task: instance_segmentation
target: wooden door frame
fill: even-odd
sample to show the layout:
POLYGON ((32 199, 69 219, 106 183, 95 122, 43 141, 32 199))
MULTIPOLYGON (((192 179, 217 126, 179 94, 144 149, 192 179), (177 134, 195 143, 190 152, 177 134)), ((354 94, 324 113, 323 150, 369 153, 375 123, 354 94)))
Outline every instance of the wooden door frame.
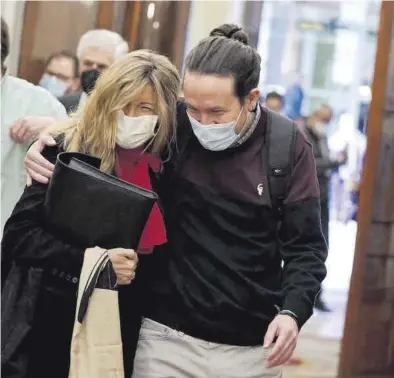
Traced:
MULTIPOLYGON (((142 1, 136 0, 128 2, 126 12, 123 35, 128 43, 131 50, 142 48, 140 44, 141 22, 141 18, 143 15, 144 5, 142 1)), ((168 34, 162 38, 169 38, 172 45, 171 51, 166 52, 171 55, 170 57, 172 62, 180 69, 182 64, 185 50, 185 46, 187 29, 184 24, 180 22, 176 22, 169 36, 168 34)), ((175 11, 171 14, 177 18, 175 19, 187 20, 190 13, 191 1, 172 1, 172 6, 175 6, 175 11)), ((167 22, 171 24, 171 20, 167 22)))
POLYGON ((176 66, 181 71, 183 62, 185 51, 187 32, 187 26, 189 19, 190 15, 191 1, 180 1, 176 3, 177 7, 177 15, 182 21, 183 19, 187 20, 186 25, 180 22, 176 22, 174 33, 173 45, 172 54, 172 61, 176 66))
POLYGON ((98 1, 99 6, 98 11, 96 23, 96 28, 101 29, 105 29, 112 30, 113 26, 114 10, 114 2, 111 0, 106 0, 104 1, 98 1))
POLYGON ((371 223, 373 223, 373 205, 376 192, 377 169, 381 152, 382 126, 384 120, 387 90, 387 83, 393 34, 394 14, 394 2, 388 1, 382 1, 381 7, 379 31, 378 36, 374 78, 372 89, 372 100, 369 112, 367 133, 368 139, 368 144, 365 159, 365 163, 361 187, 360 208, 360 215, 358 219, 358 228, 353 270, 351 279, 345 325, 344 336, 342 341, 339 371, 339 378, 352 378, 356 376, 357 367, 361 359, 366 357, 358 354, 360 344, 361 321, 363 306, 367 253, 371 223))
POLYGON ((23 25, 21 34, 21 38, 19 56, 18 70, 17 75, 20 77, 29 81, 29 75, 31 59, 32 54, 34 45, 34 35, 33 31, 35 30, 37 23, 40 3, 35 1, 26 1, 24 6, 23 25))
MULTIPOLYGON (((34 31, 37 25, 40 6, 43 2, 41 1, 26 1, 24 5, 23 27, 22 29, 19 55, 20 55, 17 75, 29 81, 34 81, 31 75, 31 61, 34 45, 34 38, 35 34, 34 31)), ((112 30, 114 11, 114 2, 110 0, 105 1, 97 1, 98 5, 97 16, 95 26, 96 28, 112 30)))
MULTIPOLYGON (((32 55, 34 47, 34 39, 35 35, 34 31, 37 25, 41 1, 26 1, 24 6, 23 29, 22 27, 18 67, 17 75, 29 81, 36 81, 32 72, 32 55)), ((140 48, 138 44, 142 12, 142 1, 137 0, 127 2, 126 14, 124 19, 123 36, 128 43, 131 51, 140 48)), ((171 58, 175 65, 180 69, 183 61, 187 28, 181 23, 174 24, 174 38, 172 38, 173 47, 171 53, 171 58)), ((98 7, 95 28, 113 30, 114 10, 115 2, 111 0, 102 1, 98 0, 97 3, 98 7)), ((188 19, 188 15, 190 11, 190 1, 180 1, 176 2, 176 15, 183 19, 188 19)))
POLYGON ((137 49, 139 27, 140 23, 142 6, 141 5, 141 1, 137 0, 129 1, 127 4, 126 14, 124 24, 124 28, 123 35, 125 39, 128 43, 131 51, 137 49))

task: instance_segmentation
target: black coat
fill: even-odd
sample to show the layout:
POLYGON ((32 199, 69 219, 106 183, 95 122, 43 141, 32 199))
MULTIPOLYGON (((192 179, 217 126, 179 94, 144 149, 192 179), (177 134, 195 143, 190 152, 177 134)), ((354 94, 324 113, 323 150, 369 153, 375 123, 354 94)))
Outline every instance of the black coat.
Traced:
POLYGON ((315 159, 316 162, 317 176, 319 184, 321 196, 322 201, 328 201, 329 186, 329 182, 330 170, 339 167, 340 165, 339 161, 331 160, 329 156, 324 156, 323 151, 321 150, 319 138, 315 135, 311 129, 304 124, 302 127, 303 132, 305 133, 312 146, 315 159))
MULTIPOLYGON (((34 182, 32 186, 26 189, 5 226, 2 243, 2 306, 2 331, 2 376, 9 378, 68 378, 70 347, 75 313, 79 275, 82 267, 85 249, 92 246, 77 245, 63 238, 61 234, 55 232, 46 221, 44 213, 44 201, 48 186, 34 182)), ((120 312, 126 377, 130 377, 137 343, 141 317, 138 311, 137 298, 137 282, 126 287, 122 287, 119 291, 120 312)), ((43 154, 50 162, 55 163, 57 154, 62 151, 57 147, 47 147, 43 154)))

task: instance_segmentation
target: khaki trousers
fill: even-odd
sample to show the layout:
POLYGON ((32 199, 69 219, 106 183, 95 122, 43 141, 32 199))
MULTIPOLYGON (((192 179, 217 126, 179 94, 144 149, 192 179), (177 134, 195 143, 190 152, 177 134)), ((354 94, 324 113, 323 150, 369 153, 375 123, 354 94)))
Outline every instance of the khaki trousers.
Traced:
POLYGON ((266 369, 265 364, 270 349, 265 349, 261 346, 245 347, 213 343, 191 337, 149 319, 144 319, 141 327, 137 350, 135 358, 133 378, 279 378, 283 376, 281 368, 266 369))

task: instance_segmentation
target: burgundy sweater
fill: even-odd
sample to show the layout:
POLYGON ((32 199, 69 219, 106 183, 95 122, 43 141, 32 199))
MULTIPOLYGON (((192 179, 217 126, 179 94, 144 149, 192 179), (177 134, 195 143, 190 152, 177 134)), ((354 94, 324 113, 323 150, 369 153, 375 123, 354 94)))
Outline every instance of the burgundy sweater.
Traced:
POLYGON ((311 146, 304 135, 298 131, 296 139, 295 165, 289 181, 282 223, 278 233, 275 213, 271 206, 267 180, 267 169, 264 139, 267 117, 263 107, 259 123, 251 136, 240 146, 215 152, 204 149, 191 131, 184 104, 180 104, 178 111, 179 132, 178 145, 154 185, 160 197, 167 230, 167 244, 156 248, 154 253, 143 262, 139 274, 145 294, 143 304, 143 315, 192 336, 214 342, 238 345, 255 345, 262 344, 267 327, 277 313, 278 308, 290 310, 297 315, 301 327, 311 315, 315 297, 326 274, 325 262, 327 249, 321 229, 319 195, 315 163, 311 146), (258 190, 262 183, 263 191, 258 190))

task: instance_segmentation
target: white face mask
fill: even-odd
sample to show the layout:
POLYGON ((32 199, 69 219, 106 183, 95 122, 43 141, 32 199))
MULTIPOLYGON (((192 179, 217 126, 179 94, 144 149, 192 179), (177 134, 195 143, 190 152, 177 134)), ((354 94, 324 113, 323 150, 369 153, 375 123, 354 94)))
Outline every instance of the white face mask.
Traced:
POLYGON ((143 145, 151 139, 155 134, 155 128, 158 120, 158 116, 154 115, 141 116, 137 117, 131 117, 127 116, 122 112, 120 112, 118 118, 118 123, 116 139, 116 143, 121 147, 127 149, 131 149, 139 147, 143 145))
POLYGON ((207 149, 213 151, 221 151, 226 149, 232 146, 240 139, 240 135, 236 133, 235 128, 242 113, 243 108, 242 108, 236 120, 228 123, 220 124, 212 124, 206 125, 202 124, 196 120, 188 114, 189 119, 194 133, 197 138, 202 146, 207 149))
POLYGON ((68 88, 68 84, 60 80, 56 77, 48 74, 44 74, 41 79, 38 85, 48 90, 52 95, 56 97, 60 97, 64 95, 66 92, 68 88))
POLYGON ((315 133, 318 138, 323 138, 327 136, 327 126, 325 123, 321 122, 317 122, 314 127, 314 131, 315 133))

